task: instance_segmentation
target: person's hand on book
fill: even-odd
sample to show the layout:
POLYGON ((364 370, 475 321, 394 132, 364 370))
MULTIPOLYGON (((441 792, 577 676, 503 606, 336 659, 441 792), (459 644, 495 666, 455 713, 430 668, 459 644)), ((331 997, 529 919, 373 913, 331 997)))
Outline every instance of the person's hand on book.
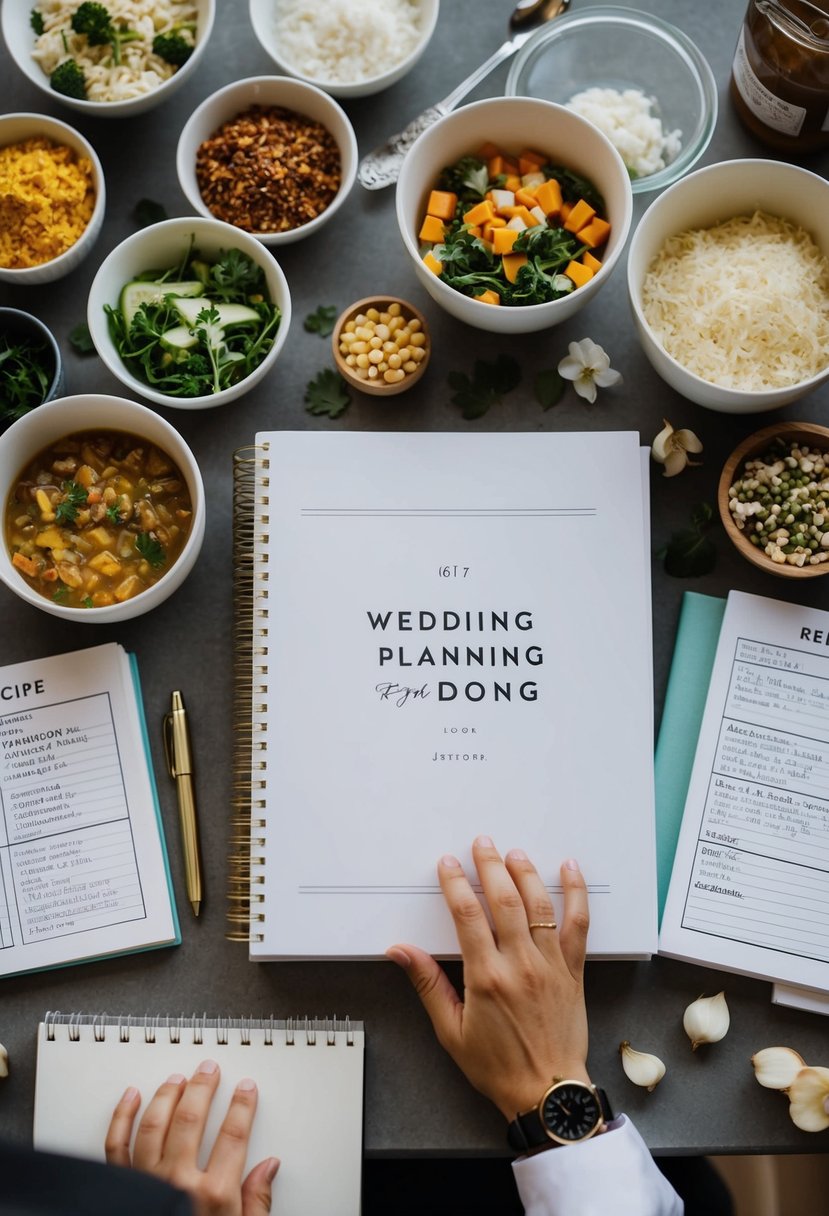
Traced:
POLYGON ((460 998, 441 966, 425 950, 409 945, 391 946, 386 955, 405 969, 430 1017, 439 1040, 470 1081, 480 1091, 489 1097, 509 1120, 536 1104, 554 1076, 589 1081, 586 1066, 588 1036, 583 977, 589 919, 587 888, 576 861, 567 861, 560 867, 565 909, 559 930, 550 897, 534 865, 521 850, 511 850, 503 861, 489 838, 479 837, 473 844, 473 856, 491 918, 491 925, 458 860, 447 856, 438 863, 439 882, 455 923, 464 966, 464 999, 460 998))
POLYGON ((105 1142, 106 1159, 110 1164, 139 1167, 190 1194, 196 1216, 266 1216, 271 1206, 271 1185, 280 1163, 273 1157, 260 1162, 243 1178, 250 1134, 257 1106, 257 1087, 251 1079, 238 1082, 204 1169, 199 1168, 198 1159, 210 1108, 219 1082, 220 1070, 214 1061, 206 1060, 189 1080, 175 1074, 159 1087, 143 1114, 136 1133, 134 1151, 130 1154, 130 1143, 135 1118, 140 1105, 140 1095, 134 1087, 127 1090, 114 1111, 105 1142))

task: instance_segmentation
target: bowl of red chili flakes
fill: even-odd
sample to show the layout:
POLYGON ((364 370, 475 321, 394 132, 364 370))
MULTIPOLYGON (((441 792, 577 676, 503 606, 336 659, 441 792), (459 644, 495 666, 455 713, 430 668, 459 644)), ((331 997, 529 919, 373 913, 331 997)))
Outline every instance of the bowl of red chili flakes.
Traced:
POLYGON ((182 130, 177 149, 177 171, 182 190, 196 212, 235 225, 269 246, 289 243, 308 237, 330 219, 345 201, 355 182, 358 159, 356 137, 351 123, 340 105, 318 87, 285 77, 265 76, 240 80, 217 91, 198 106, 182 130))

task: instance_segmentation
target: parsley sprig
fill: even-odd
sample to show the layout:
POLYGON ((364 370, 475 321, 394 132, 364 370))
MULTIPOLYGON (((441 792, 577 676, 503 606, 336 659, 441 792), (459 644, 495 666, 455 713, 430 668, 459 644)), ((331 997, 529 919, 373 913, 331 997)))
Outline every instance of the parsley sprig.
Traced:
POLYGON ((351 399, 346 382, 339 373, 328 368, 320 371, 316 377, 307 384, 304 398, 307 411, 314 415, 326 415, 332 419, 338 418, 350 405, 351 399))
POLYGON ((73 481, 63 481, 61 488, 63 497, 56 507, 55 512, 55 519, 58 524, 70 523, 76 520, 79 509, 86 504, 88 496, 87 488, 73 481))
POLYGON ((499 404, 506 393, 517 387, 522 377, 519 365, 512 356, 501 354, 491 363, 481 360, 474 362, 472 378, 461 372, 450 372, 447 378, 449 386, 453 389, 452 403, 460 407, 464 419, 473 420, 481 417, 494 405, 499 404))
POLYGON ((336 322, 337 310, 335 305, 320 305, 316 310, 305 317, 304 322, 304 327, 306 331, 317 334, 323 338, 330 336, 333 331, 336 322))

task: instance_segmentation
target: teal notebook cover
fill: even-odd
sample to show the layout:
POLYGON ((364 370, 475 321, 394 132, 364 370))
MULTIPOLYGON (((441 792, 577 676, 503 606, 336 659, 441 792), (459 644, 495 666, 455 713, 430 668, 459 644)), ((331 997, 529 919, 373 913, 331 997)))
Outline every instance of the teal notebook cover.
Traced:
POLYGON ((726 604, 726 600, 693 592, 685 592, 683 600, 655 755, 655 783, 658 913, 660 926, 667 896, 673 862, 717 645, 726 604))

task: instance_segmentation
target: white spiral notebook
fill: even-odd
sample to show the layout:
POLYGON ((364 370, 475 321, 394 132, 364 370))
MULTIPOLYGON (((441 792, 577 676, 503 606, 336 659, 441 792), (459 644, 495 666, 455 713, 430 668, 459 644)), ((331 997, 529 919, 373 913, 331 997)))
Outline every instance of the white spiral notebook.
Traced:
POLYGON ((282 1161, 273 1186, 272 1216, 360 1216, 364 1035, 362 1023, 338 1019, 304 1019, 274 1020, 141 1017, 53 1013, 39 1025, 34 1120, 34 1147, 103 1161, 105 1137, 113 1109, 128 1085, 139 1087, 143 1110, 158 1085, 175 1072, 189 1076, 206 1057, 218 1061, 222 1078, 211 1111, 203 1148, 211 1146, 237 1081, 249 1075, 258 1083, 259 1099, 246 1168, 273 1155, 282 1161))

